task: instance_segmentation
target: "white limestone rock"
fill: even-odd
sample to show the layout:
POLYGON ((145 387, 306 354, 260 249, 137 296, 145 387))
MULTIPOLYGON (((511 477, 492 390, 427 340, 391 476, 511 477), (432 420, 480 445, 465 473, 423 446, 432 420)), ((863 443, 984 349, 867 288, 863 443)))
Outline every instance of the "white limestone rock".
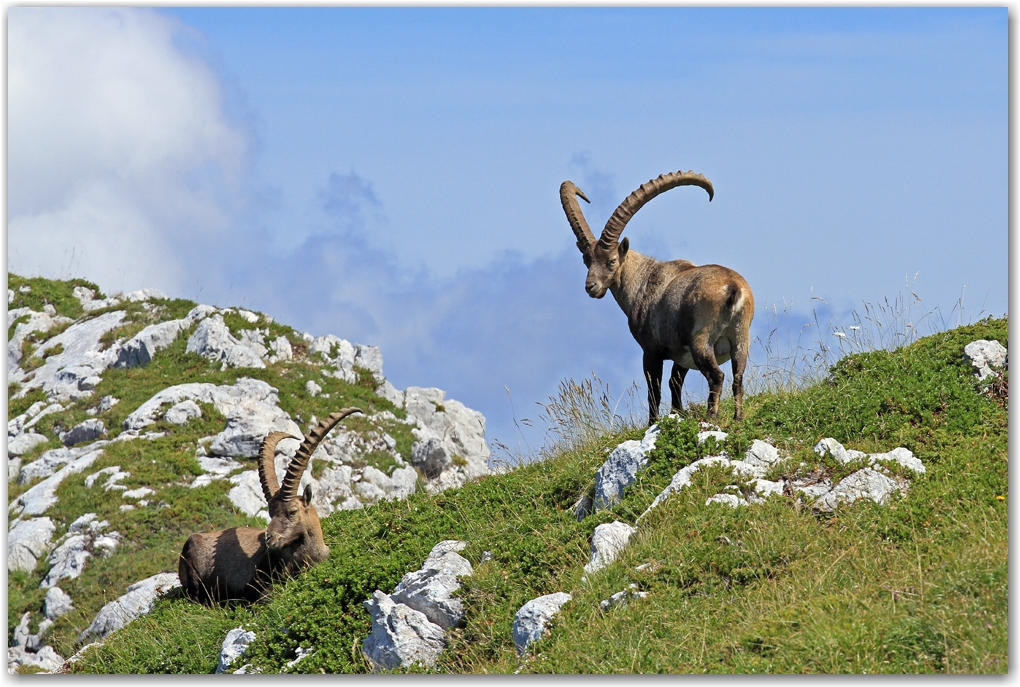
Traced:
POLYGON ((380 500, 386 500, 403 499, 414 492, 418 473, 412 468, 408 467, 394 469, 392 476, 388 476, 380 470, 369 465, 365 467, 362 473, 360 482, 355 485, 355 490, 358 494, 368 497, 361 500, 371 503, 380 500), (368 487, 374 487, 371 491, 368 487))
POLYGON ((453 463, 453 455, 443 440, 430 428, 426 426, 412 429, 412 433, 417 440, 412 446, 411 455, 411 463, 420 470, 427 478, 432 479, 438 478, 442 472, 448 469, 453 463))
POLYGON ((131 292, 123 296, 124 301, 133 302, 146 301, 156 299, 164 300, 168 298, 164 293, 157 289, 153 288, 147 288, 131 292))
POLYGON ((127 589, 126 593, 103 607, 89 626, 78 638, 79 643, 88 638, 102 638, 120 628, 132 620, 150 611, 156 598, 181 585, 177 573, 160 573, 130 585, 127 589))
POLYGON ((262 491, 261 484, 256 470, 249 470, 233 476, 230 480, 235 486, 228 491, 228 499, 242 512, 249 516, 256 516, 269 506, 262 491))
POLYGON ((523 654, 530 644, 542 638, 546 633, 546 627, 559 611, 563 605, 572 599, 571 593, 558 592, 533 599, 525 604, 516 612, 512 625, 512 634, 515 645, 519 654, 523 654))
MULTIPOLYGON (((45 406, 36 412, 30 412, 31 417, 23 422, 18 431, 26 431, 35 425, 43 418, 50 414, 63 411, 64 407, 58 403, 53 403, 46 405, 43 402, 38 402, 31 406, 29 410, 32 411, 41 405, 45 406)), ((10 424, 9 426, 9 435, 10 433, 10 424)))
POLYGON ((394 602, 389 595, 377 590, 370 599, 363 604, 372 616, 372 632, 363 642, 362 651, 375 667, 376 672, 419 663, 429 666, 433 664, 446 645, 444 632, 442 628, 428 620, 424 613, 394 602))
POLYGON ((41 646, 38 652, 31 652, 22 647, 16 646, 8 648, 8 673, 16 673, 19 666, 29 666, 38 668, 42 671, 47 672, 55 671, 64 663, 64 659, 50 646, 41 646))
POLYGON ((150 325, 121 345, 115 366, 119 368, 129 368, 147 365, 154 357, 157 352, 171 345, 179 334, 192 326, 192 322, 185 318, 150 325))
POLYGON ((844 464, 854 461, 863 461, 868 467, 873 467, 880 461, 895 462, 904 467, 918 473, 925 473, 926 469, 921 461, 913 455, 911 451, 903 447, 898 447, 888 452, 868 454, 864 452, 846 448, 833 438, 823 438, 814 448, 814 452, 821 456, 829 454, 844 464))
POLYGON ((30 572, 36 567, 37 560, 50 550, 51 543, 56 527, 49 516, 16 521, 8 534, 7 553, 9 571, 20 570, 30 572))
POLYGON ((322 387, 313 380, 307 380, 305 386, 305 388, 308 394, 313 397, 317 396, 322 391, 322 387))
POLYGON ((964 357, 972 365, 979 380, 983 380, 993 373, 993 368, 1002 369, 1007 368, 1008 354, 1007 349, 997 341, 977 340, 968 344, 964 348, 964 357))
POLYGON ((468 408, 458 401, 445 398, 445 392, 435 388, 408 387, 405 393, 405 406, 408 413, 416 418, 417 429, 412 431, 418 440, 412 448, 412 463, 421 470, 420 464, 430 468, 426 473, 430 479, 428 490, 433 493, 461 485, 468 481, 491 473, 488 463, 490 452, 485 439, 485 418, 480 412, 468 408), (440 464, 444 466, 436 477, 434 468, 440 464))
POLYGON ((44 614, 47 619, 54 620, 70 611, 74 609, 72 598, 68 594, 58 587, 54 586, 47 591, 44 602, 44 614))
POLYGON ((853 461, 861 460, 867 458, 867 454, 861 451, 852 449, 847 449, 835 439, 831 438, 824 438, 817 443, 813 449, 816 454, 823 457, 827 453, 841 463, 846 464, 853 461))
POLYGON ((908 489, 908 484, 905 479, 898 477, 890 477, 870 467, 866 467, 851 474, 844 478, 830 491, 822 496, 813 504, 813 508, 820 511, 828 512, 843 504, 848 504, 863 498, 867 498, 883 506, 892 494, 908 489))
POLYGON ((186 351, 190 353, 196 353, 211 360, 222 363, 221 370, 230 367, 243 367, 266 368, 261 356, 266 353, 263 346, 261 354, 252 348, 251 343, 240 340, 231 334, 221 315, 217 313, 202 320, 188 340, 186 351))
POLYGON ((200 406, 191 399, 188 399, 174 405, 165 413, 164 418, 167 422, 177 425, 183 425, 192 419, 203 417, 200 406))
POLYGON ((263 381, 244 377, 239 379, 232 385, 217 385, 209 383, 190 383, 172 386, 157 393, 128 416, 123 423, 123 429, 131 431, 137 431, 155 422, 163 405, 174 405, 186 400, 212 404, 220 414, 228 416, 243 405, 263 404, 276 407, 279 403, 278 390, 263 381))
POLYGON ((710 456, 698 460, 678 471, 673 477, 670 484, 655 498, 650 506, 639 516, 638 522, 654 508, 673 494, 677 493, 690 484, 694 474, 704 467, 718 465, 732 468, 735 474, 752 478, 759 478, 764 474, 764 470, 759 466, 749 464, 743 461, 729 459, 723 456, 710 456))
POLYGON ((621 499, 625 488, 634 482, 638 471, 646 465, 649 453, 655 446, 660 428, 657 424, 648 428, 640 441, 628 440, 617 446, 596 473, 595 484, 594 507, 595 511, 608 507, 621 499))
POLYGON ((19 496, 9 505, 9 514, 26 516, 41 515, 57 501, 56 490, 60 483, 69 476, 81 472, 90 466, 102 454, 102 450, 94 450, 74 460, 41 482, 19 496))
POLYGON ((639 591, 637 584, 633 584, 628 585, 628 589, 619 591, 610 596, 610 598, 600 601, 600 607, 603 611, 607 611, 614 607, 621 606, 627 606, 630 599, 639 599, 647 597, 648 593, 643 591, 639 591))
POLYGON ((243 630, 242 626, 229 631, 226 636, 222 644, 218 664, 215 671, 218 674, 224 673, 236 662, 244 657, 247 651, 248 645, 255 640, 256 636, 255 632, 243 630))
POLYGON ((590 562, 584 566, 585 572, 590 574, 614 562, 626 547, 630 539, 637 529, 621 521, 615 521, 612 523, 602 524, 596 527, 592 538, 590 562))
POLYGON ((715 503, 729 506, 735 508, 742 505, 747 505, 748 503, 745 499, 734 494, 720 493, 708 498, 706 501, 706 506, 715 503))
POLYGON ((287 361, 293 359, 293 349, 289 341, 286 337, 281 335, 274 339, 270 346, 272 353, 268 358, 268 362, 273 363, 280 361, 287 361))
POLYGON ((23 465, 19 474, 19 484, 27 484, 37 479, 51 476, 64 465, 68 464, 88 451, 83 451, 79 448, 75 449, 63 447, 46 451, 35 460, 23 465))
POLYGON ((59 437, 66 447, 86 442, 93 442, 100 439, 106 435, 107 431, 102 420, 93 418, 82 422, 75 426, 59 437))
POLYGON ((326 468, 318 480, 317 487, 313 487, 313 502, 321 518, 326 517, 338 509, 346 510, 359 508, 363 505, 352 489, 353 468, 347 464, 326 468))
POLYGON ((377 671, 412 665, 415 661, 431 666, 446 644, 443 630, 460 624, 464 618, 463 603, 452 595, 460 586, 459 577, 473 575, 471 563, 457 553, 467 546, 466 541, 446 540, 435 545, 419 570, 405 574, 391 596, 378 590, 364 604, 372 616, 372 634, 363 641, 363 653, 371 660, 377 671))
POLYGON ((751 447, 747 450, 743 459, 745 463, 759 469, 766 470, 781 462, 782 458, 779 452, 775 447, 768 443, 759 439, 755 439, 752 443, 751 447))
POLYGON ((424 614, 428 620, 446 630, 462 623, 465 617, 465 611, 461 600, 452 595, 461 586, 458 577, 473 575, 471 563, 457 553, 466 547, 467 543, 449 539, 434 546, 421 569, 405 574, 390 598, 396 603, 401 603, 424 614))
POLYGON ((61 579, 75 579, 83 572, 86 563, 91 554, 86 547, 91 543, 88 534, 77 534, 69 537, 59 546, 54 550, 49 559, 50 569, 46 576, 40 584, 41 588, 54 587, 61 579))
POLYGON ((384 380, 376 389, 375 393, 380 396, 388 400, 398 408, 402 408, 404 404, 404 392, 399 390, 388 380, 384 380))
POLYGON ((7 451, 9 456, 20 456, 28 453, 40 445, 48 442, 49 440, 46 436, 31 432, 24 432, 8 441, 7 451))
POLYGON ((204 304, 199 304, 189 312, 185 318, 190 324, 195 324, 210 316, 219 312, 217 308, 213 306, 204 304))
POLYGON ((27 316, 29 320, 18 323, 12 336, 8 341, 8 374, 12 376, 20 364, 22 356, 22 347, 25 340, 29 335, 35 332, 44 332, 48 331, 56 326, 71 322, 70 318, 62 317, 52 317, 48 314, 34 311, 28 308, 19 308, 8 311, 8 330, 16 319, 23 316, 27 316))
POLYGON ((15 397, 21 398, 32 389, 41 388, 52 401, 61 402, 83 398, 91 395, 95 387, 101 380, 101 374, 116 362, 119 348, 111 347, 104 350, 101 339, 106 333, 120 325, 126 313, 122 311, 112 311, 91 319, 77 322, 42 344, 33 352, 32 356, 46 359, 42 366, 31 372, 25 373, 19 369, 9 375, 9 381, 17 381, 22 385, 15 397))
POLYGON ((368 371, 372 372, 377 382, 381 382, 383 378, 382 374, 383 362, 381 351, 378 347, 361 344, 354 344, 355 354, 353 364, 368 371))
POLYGON ((728 438, 728 433, 717 430, 704 430, 697 434, 698 443, 703 443, 710 437, 714 439, 721 444, 723 442, 728 438))
POLYGON ((109 467, 101 469, 87 476, 84 483, 85 487, 92 488, 98 480, 105 477, 104 484, 104 490, 109 491, 113 489, 122 489, 126 488, 116 483, 129 476, 131 472, 123 471, 120 466, 109 466, 109 467))

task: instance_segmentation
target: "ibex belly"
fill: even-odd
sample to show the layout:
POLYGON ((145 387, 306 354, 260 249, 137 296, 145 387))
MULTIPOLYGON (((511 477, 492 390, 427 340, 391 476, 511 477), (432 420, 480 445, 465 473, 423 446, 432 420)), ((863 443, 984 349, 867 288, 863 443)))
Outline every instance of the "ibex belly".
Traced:
MULTIPOLYGON (((721 365, 731 359, 731 348, 729 340, 724 337, 718 340, 714 346, 714 351, 717 363, 721 365)), ((683 367, 689 369, 698 369, 688 346, 684 346, 680 355, 674 358, 674 362, 683 367)))

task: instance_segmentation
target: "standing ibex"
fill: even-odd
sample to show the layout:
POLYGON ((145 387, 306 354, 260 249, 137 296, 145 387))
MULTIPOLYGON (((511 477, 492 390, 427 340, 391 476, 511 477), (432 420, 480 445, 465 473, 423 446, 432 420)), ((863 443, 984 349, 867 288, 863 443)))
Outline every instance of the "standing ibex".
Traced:
POLYGON ((268 590, 274 575, 292 573, 325 560, 330 552, 325 544, 317 511, 312 504, 311 485, 307 485, 301 497, 297 493, 300 480, 312 454, 326 434, 343 418, 363 411, 358 408, 346 408, 330 415, 307 434, 287 469, 281 486, 278 481, 274 461, 276 445, 283 438, 295 438, 285 432, 272 432, 263 441, 260 449, 258 468, 261 485, 268 504, 270 520, 266 529, 243 527, 190 535, 179 559, 179 578, 188 597, 201 603, 231 599, 259 600, 268 590))
POLYGON ((629 240, 619 238, 627 222, 647 202, 661 193, 677 186, 694 185, 707 190, 711 202, 714 192, 711 182, 701 174, 680 171, 660 176, 639 187, 618 206, 596 242, 581 212, 576 196, 589 200, 570 180, 560 186, 561 202, 588 270, 585 290, 592 298, 602 298, 609 289, 627 316, 630 331, 643 350, 643 368, 648 387, 649 425, 658 419, 663 361, 673 360, 669 383, 672 409, 681 410, 681 387, 688 369, 698 368, 709 383, 708 417, 716 417, 724 376, 719 365, 732 357, 733 391, 736 406, 735 419, 742 420, 743 378, 749 347, 749 331, 754 309, 753 295, 748 284, 737 272, 719 265, 696 266, 687 260, 662 262, 629 249, 629 240))

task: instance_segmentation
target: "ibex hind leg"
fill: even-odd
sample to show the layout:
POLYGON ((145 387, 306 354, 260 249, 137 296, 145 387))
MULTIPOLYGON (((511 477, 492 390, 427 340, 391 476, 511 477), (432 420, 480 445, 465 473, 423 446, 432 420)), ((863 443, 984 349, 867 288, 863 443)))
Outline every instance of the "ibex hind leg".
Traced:
POLYGON ((644 353, 643 358, 643 365, 647 388, 647 393, 649 413, 649 426, 655 424, 658 418, 658 414, 661 397, 661 385, 664 359, 644 353))
POLYGON ((747 344, 738 340, 732 344, 733 353, 731 361, 731 366, 733 378, 732 388, 735 404, 735 410, 734 419, 738 421, 745 419, 742 406, 744 393, 743 388, 743 376, 746 366, 748 355, 747 344))
POLYGON ((674 362, 672 366, 669 382, 669 386, 671 397, 671 409, 678 412, 682 410, 682 403, 681 394, 684 380, 687 373, 688 369, 674 362))
POLYGON ((717 418, 720 398, 725 375, 716 360, 713 347, 703 339, 690 348, 695 363, 707 380, 709 387, 707 414, 708 418, 717 418))

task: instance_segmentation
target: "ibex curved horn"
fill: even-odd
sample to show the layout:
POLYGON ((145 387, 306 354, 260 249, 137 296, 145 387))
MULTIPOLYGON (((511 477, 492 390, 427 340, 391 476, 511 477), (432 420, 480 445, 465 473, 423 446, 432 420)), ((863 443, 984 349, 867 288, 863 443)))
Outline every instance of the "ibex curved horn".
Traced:
POLYGON ((560 189, 560 197, 562 206, 572 229, 577 239, 577 246, 583 254, 588 255, 594 246, 595 239, 583 215, 576 197, 580 197, 586 202, 590 202, 581 190, 571 181, 567 180, 562 183, 560 189))
POLYGON ((317 426, 306 435, 295 456, 290 463, 288 467, 277 497, 285 501, 290 501, 296 498, 299 482, 312 454, 325 436, 339 421, 352 414, 365 412, 358 408, 351 407, 333 413, 323 420, 319 422, 317 426))
POLYGON ((662 193, 678 186, 691 185, 699 186, 708 192, 710 202, 714 196, 714 190, 711 182, 701 174, 697 174, 692 171, 684 172, 679 171, 660 175, 656 178, 642 185, 628 196, 616 209, 608 221, 598 241, 600 246, 607 249, 618 242, 620 236, 626 225, 635 213, 645 204, 653 198, 662 193))
POLYGON ((291 438, 301 441, 301 437, 296 437, 286 432, 276 431, 269 434, 263 441, 260 448, 258 466, 259 479, 267 502, 276 494, 279 488, 275 467, 275 450, 279 441, 286 438, 291 438))

